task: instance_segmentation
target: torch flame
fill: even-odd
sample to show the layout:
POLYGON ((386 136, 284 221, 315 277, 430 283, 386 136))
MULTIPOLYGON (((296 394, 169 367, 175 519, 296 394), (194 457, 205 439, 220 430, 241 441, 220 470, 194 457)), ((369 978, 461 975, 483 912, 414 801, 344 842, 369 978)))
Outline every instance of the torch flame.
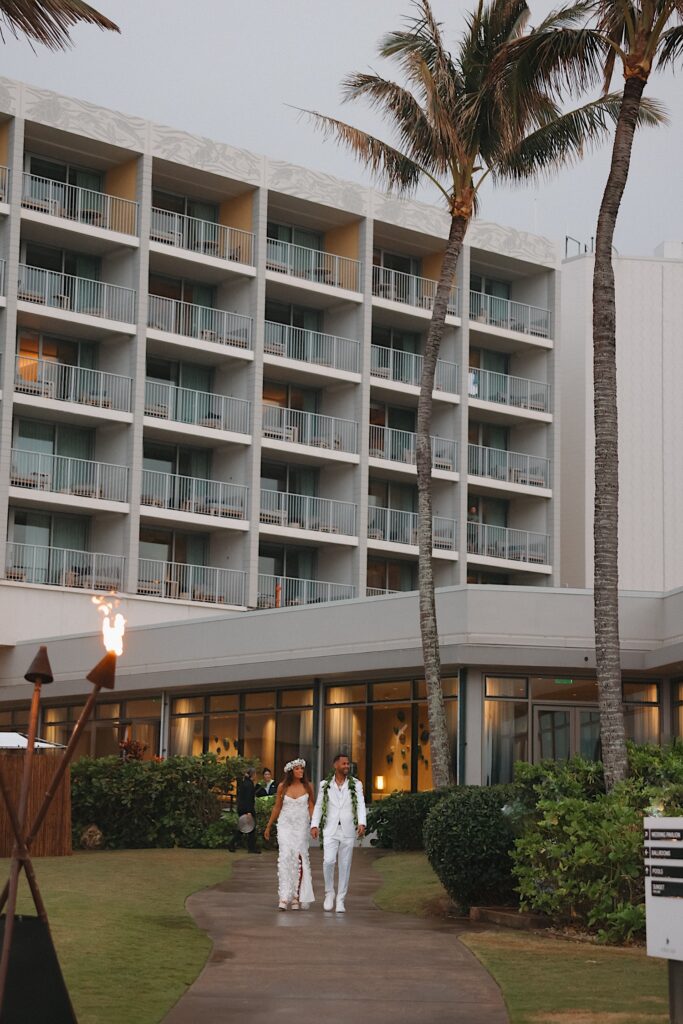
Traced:
POLYGON ((102 614, 102 633, 105 650, 119 656, 123 653, 123 639, 126 621, 123 615, 119 611, 112 617, 112 613, 119 602, 110 602, 101 597, 93 597, 92 601, 97 606, 98 612, 102 614))

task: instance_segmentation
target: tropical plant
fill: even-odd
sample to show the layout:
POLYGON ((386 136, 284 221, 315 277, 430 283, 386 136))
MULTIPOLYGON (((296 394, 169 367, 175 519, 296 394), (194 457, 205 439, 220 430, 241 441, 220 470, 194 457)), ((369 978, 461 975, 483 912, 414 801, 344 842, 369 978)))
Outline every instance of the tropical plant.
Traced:
MULTIPOLYGON (((404 85, 372 73, 353 73, 342 85, 346 100, 367 99, 371 106, 383 112, 396 135, 395 146, 339 120, 313 111, 303 111, 319 129, 351 150, 382 184, 402 195, 412 194, 421 182, 435 186, 449 213, 450 226, 424 352, 417 420, 418 543, 419 547, 419 615, 429 712, 433 784, 440 789, 453 781, 440 676, 440 658, 432 561, 431 426, 434 377, 448 303, 465 234, 476 209, 482 184, 489 178, 496 182, 521 181, 553 171, 581 155, 583 149, 603 137, 618 111, 618 97, 606 95, 566 114, 561 111, 563 90, 570 83, 586 84, 602 66, 605 42, 596 34, 579 27, 590 5, 580 3, 552 12, 536 29, 526 30, 530 10, 524 0, 481 0, 468 20, 454 56, 449 52, 428 0, 416 0, 417 17, 408 20, 405 28, 385 36, 378 53, 397 62, 405 80, 404 85)), ((640 109, 641 120, 648 116, 647 109, 640 109)))
POLYGON ((594 612, 596 659, 603 759, 608 790, 627 775, 627 760, 622 699, 618 596, 618 504, 619 498, 615 288, 612 251, 616 222, 628 175, 635 131, 643 101, 643 92, 652 70, 674 65, 683 55, 683 3, 679 0, 597 0, 597 27, 609 46, 604 72, 605 89, 609 88, 616 64, 621 63, 625 82, 620 102, 609 173, 599 211, 596 234, 593 285, 593 334, 595 465, 594 530, 594 612))
POLYGON ((26 36, 31 43, 36 42, 53 50, 65 50, 72 44, 70 29, 80 23, 92 24, 104 30, 120 32, 116 24, 83 0, 0 0, 0 37, 4 42, 3 27, 15 38, 26 36))

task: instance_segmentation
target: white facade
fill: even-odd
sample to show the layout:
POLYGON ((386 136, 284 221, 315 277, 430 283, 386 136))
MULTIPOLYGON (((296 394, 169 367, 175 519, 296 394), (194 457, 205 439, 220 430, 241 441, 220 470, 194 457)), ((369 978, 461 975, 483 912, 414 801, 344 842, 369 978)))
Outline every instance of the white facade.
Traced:
MULTIPOLYGON (((653 258, 614 257, 617 306, 617 376, 619 423, 620 521, 619 528, 620 588, 663 591, 679 586, 683 578, 683 547, 678 514, 683 496, 682 450, 683 442, 683 417, 679 390, 683 375, 683 352, 681 326, 683 322, 683 245, 675 241, 660 246, 653 258)), ((592 345, 592 255, 567 260, 562 267, 562 339, 558 349, 560 389, 558 415, 562 422, 561 582, 569 586, 592 586, 593 558, 593 465, 594 453, 592 345)))

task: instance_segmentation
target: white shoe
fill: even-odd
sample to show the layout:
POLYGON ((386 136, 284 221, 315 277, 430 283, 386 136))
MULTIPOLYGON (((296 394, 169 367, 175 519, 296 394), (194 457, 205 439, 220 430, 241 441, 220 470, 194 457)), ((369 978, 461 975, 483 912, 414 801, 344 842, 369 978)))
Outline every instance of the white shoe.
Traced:
POLYGON ((283 911, 287 911, 288 907, 288 904, 286 900, 280 900, 278 906, 279 910, 283 911))
POLYGON ((335 895, 334 890, 325 894, 325 897, 323 907, 324 911, 331 911, 334 909, 335 899, 335 895))
POLYGON ((300 905, 298 899, 294 899, 291 903, 290 908, 292 910, 298 910, 300 909, 300 905))
POLYGON ((336 903, 335 909, 336 913, 345 913, 345 907, 344 900, 338 897, 336 903))

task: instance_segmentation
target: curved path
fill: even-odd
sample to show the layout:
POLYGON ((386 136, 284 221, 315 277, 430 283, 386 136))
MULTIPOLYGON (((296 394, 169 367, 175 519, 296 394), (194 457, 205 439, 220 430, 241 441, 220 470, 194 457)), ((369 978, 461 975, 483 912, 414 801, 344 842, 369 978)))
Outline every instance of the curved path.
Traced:
POLYGON ((382 1024, 509 1024, 500 990, 474 956, 457 940, 455 923, 439 919, 422 919, 379 911, 370 898, 381 879, 371 866, 378 853, 356 848, 345 916, 323 912, 320 853, 312 848, 311 855, 317 901, 308 911, 279 913, 276 904, 276 866, 274 854, 238 859, 229 882, 192 895, 186 905, 200 928, 213 940, 213 952, 200 976, 165 1018, 162 1024, 196 1024, 203 1021, 249 1024, 315 1024, 349 1024, 363 1019, 382 1024))

